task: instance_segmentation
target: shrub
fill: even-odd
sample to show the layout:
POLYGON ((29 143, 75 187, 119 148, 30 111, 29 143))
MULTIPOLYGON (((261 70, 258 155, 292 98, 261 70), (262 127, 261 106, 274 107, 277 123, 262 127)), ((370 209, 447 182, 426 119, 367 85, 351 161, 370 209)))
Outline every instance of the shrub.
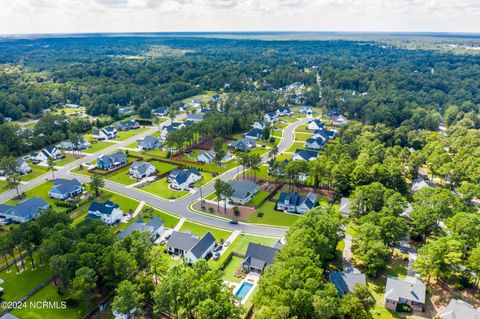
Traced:
POLYGON ((214 212, 214 208, 213 207, 209 207, 209 210, 212 214, 214 212))
POLYGON ((403 303, 399 303, 398 305, 397 303, 396 311, 398 312, 411 313, 412 311, 412 310, 411 306, 408 305, 403 303))
POLYGON ((257 217, 261 218, 265 215, 264 214, 263 212, 257 212, 257 217))
POLYGON ((235 216, 239 216, 240 214, 240 210, 239 208, 235 206, 234 208, 233 206, 233 212, 235 216))

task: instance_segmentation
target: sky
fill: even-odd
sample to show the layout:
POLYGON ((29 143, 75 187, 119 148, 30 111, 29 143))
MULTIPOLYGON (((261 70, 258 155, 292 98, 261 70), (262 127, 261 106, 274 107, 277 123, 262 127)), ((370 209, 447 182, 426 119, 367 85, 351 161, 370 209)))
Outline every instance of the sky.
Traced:
POLYGON ((66 33, 110 32, 235 31, 354 31, 443 32, 463 32, 480 33, 480 0, 475 0, 0 0, 0 34, 66 33))

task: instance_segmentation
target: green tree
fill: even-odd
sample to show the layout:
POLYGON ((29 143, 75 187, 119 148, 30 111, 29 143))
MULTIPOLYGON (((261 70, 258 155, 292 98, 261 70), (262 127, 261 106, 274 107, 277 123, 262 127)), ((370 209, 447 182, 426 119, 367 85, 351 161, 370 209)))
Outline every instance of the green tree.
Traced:
POLYGON ((92 191, 94 191, 95 195, 98 196, 101 189, 102 188, 103 188, 105 183, 102 176, 98 174, 95 174, 91 176, 91 180, 90 181, 89 186, 92 191))
POLYGON ((112 303, 112 310, 118 313, 125 314, 129 318, 131 317, 131 313, 140 305, 140 301, 143 297, 138 291, 137 287, 130 281, 124 279, 118 286, 115 290, 115 296, 112 303))
POLYGON ((52 172, 52 178, 54 181, 55 177, 55 173, 54 175, 55 169, 55 159, 52 157, 48 157, 47 162, 47 164, 48 170, 52 172))

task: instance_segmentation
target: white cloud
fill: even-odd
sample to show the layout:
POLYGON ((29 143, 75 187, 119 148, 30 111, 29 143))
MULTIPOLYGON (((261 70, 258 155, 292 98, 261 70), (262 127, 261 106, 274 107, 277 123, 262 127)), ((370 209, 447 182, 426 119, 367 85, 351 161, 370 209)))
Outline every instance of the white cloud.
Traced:
POLYGON ((41 33, 151 31, 200 31, 287 30, 390 31, 433 31, 480 32, 480 1, 476 0, 0 0, 0 33, 41 33))

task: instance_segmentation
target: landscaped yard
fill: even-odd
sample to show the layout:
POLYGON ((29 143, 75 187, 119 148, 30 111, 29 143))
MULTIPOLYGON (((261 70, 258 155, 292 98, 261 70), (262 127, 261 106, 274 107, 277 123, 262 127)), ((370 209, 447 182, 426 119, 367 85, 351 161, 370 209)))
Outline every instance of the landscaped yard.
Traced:
MULTIPOLYGON (((17 275, 15 266, 10 266, 10 273, 5 270, 0 273, 0 278, 4 281, 1 285, 4 290, 4 294, 1 298, 8 301, 16 301, 45 280, 51 276, 51 270, 47 264, 40 266, 38 254, 34 254, 34 258, 36 269, 32 272, 30 257, 24 258, 26 270, 21 273, 22 274, 17 275)), ((20 270, 23 268, 19 265, 20 270)))
POLYGON ((133 130, 123 131, 119 131, 118 134, 118 138, 114 139, 118 141, 123 141, 131 137, 142 133, 150 129, 147 127, 142 127, 144 128, 140 128, 133 130))
POLYGON ((259 207, 256 211, 246 222, 253 223, 272 225, 283 226, 290 226, 297 220, 300 215, 281 212, 275 210, 276 203, 271 201, 267 201, 259 207), (259 217, 259 213, 263 213, 263 217, 259 217))
POLYGON ((291 145, 287 150, 286 152, 295 153, 296 150, 299 149, 305 149, 305 142, 300 141, 296 141, 291 144, 291 145))
POLYGON ((248 154, 251 156, 257 154, 261 156, 264 154, 266 154, 269 150, 268 148, 264 147, 256 147, 256 148, 249 152, 248 154))
POLYGON ((186 195, 190 192, 184 191, 180 191, 174 190, 169 188, 169 183, 166 177, 160 179, 141 188, 140 189, 142 190, 158 196, 167 199, 175 199, 186 195))
POLYGON ((149 162, 156 167, 159 175, 161 175, 167 173, 176 168, 178 168, 178 166, 168 163, 153 161, 149 162))
POLYGON ((43 175, 48 172, 48 168, 47 167, 38 165, 31 164, 29 165, 32 170, 31 172, 25 175, 22 175, 21 178, 22 181, 29 181, 43 175))
POLYGON ((114 182, 119 183, 123 185, 130 185, 135 183, 138 182, 129 175, 128 174, 130 165, 128 165, 118 170, 113 173, 106 176, 104 177, 107 179, 114 182))
POLYGON ((210 227, 195 223, 190 222, 186 220, 179 231, 183 231, 187 230, 192 232, 191 233, 201 237, 207 233, 208 232, 210 232, 215 238, 216 242, 220 242, 222 238, 224 240, 225 240, 229 237, 231 233, 229 231, 216 228, 210 228, 210 227))
POLYGON ((26 196, 26 197, 20 200, 15 199, 11 199, 5 202, 5 204, 12 205, 16 205, 20 202, 26 199, 33 197, 37 197, 45 199, 52 207, 55 201, 54 199, 49 198, 48 194, 52 187, 53 183, 51 182, 46 182, 28 190, 25 192, 26 196))
POLYGON ((98 141, 94 143, 91 142, 91 147, 83 151, 86 153, 91 154, 92 154, 104 149, 115 144, 116 143, 105 141, 98 141))
POLYGON ((242 278, 238 277, 235 276, 236 271, 242 267, 243 259, 239 257, 233 256, 227 266, 224 270, 224 274, 223 279, 226 281, 238 283, 242 282, 242 278))
POLYGON ((296 132, 295 135, 295 140, 299 142, 304 142, 309 138, 310 138, 312 134, 308 133, 300 133, 296 132))
POLYGON ((61 167, 78 159, 79 158, 72 156, 74 155, 69 154, 65 154, 65 156, 64 158, 57 161, 55 161, 55 166, 57 166, 61 167))
POLYGON ((270 194, 269 192, 264 191, 260 191, 255 194, 255 195, 247 204, 251 205, 256 206, 260 205, 270 194))
MULTIPOLYGON (((46 318, 53 319, 62 319, 67 318, 71 319, 82 318, 86 312, 86 306, 83 304, 78 306, 67 305, 66 309, 53 309, 46 307, 38 309, 34 309, 26 307, 25 308, 12 310, 11 314, 23 319, 42 319, 46 318)), ((52 283, 43 288, 26 300, 27 303, 31 302, 44 301, 55 302, 59 304, 65 299, 57 293, 57 290, 52 283)))

